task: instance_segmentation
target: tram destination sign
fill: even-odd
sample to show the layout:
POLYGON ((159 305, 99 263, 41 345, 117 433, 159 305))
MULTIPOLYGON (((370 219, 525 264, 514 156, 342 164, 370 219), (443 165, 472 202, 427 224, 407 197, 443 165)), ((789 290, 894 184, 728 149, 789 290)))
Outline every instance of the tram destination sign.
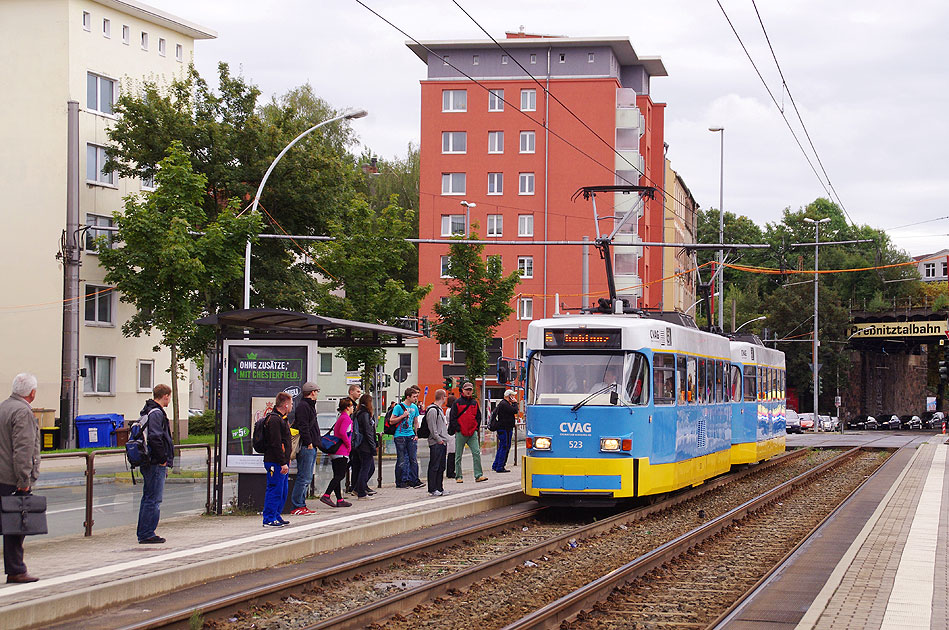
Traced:
POLYGON ((622 337, 620 329, 552 329, 545 331, 544 348, 551 349, 620 349, 622 337))
POLYGON ((860 323, 852 325, 850 329, 851 337, 855 339, 864 338, 897 337, 923 337, 942 336, 947 333, 947 322, 940 320, 925 320, 921 321, 891 322, 860 323))

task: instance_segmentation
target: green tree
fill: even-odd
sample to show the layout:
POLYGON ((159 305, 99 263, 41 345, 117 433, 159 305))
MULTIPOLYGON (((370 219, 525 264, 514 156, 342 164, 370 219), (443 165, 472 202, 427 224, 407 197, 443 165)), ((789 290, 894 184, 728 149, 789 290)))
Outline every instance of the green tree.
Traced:
MULTIPOLYGON (((332 316, 395 325, 398 319, 416 313, 422 299, 432 290, 430 285, 408 289, 397 278, 402 270, 416 258, 415 247, 406 241, 417 224, 414 213, 398 206, 394 194, 389 205, 375 213, 364 200, 358 199, 338 218, 329 220, 329 231, 334 240, 315 245, 315 263, 323 277, 316 300, 319 311, 332 316)), ((361 366, 367 379, 375 366, 384 363, 385 349, 370 347, 341 348, 339 354, 351 366, 361 366)))
MULTIPOLYGON (((482 377, 487 371, 487 345, 498 325, 514 312, 510 305, 520 278, 517 272, 504 276, 501 256, 488 256, 486 260, 482 258, 483 245, 456 243, 450 245, 447 286, 449 293, 447 301, 435 304, 434 310, 440 319, 432 328, 439 343, 451 343, 465 352, 468 378, 482 377)), ((470 239, 477 240, 477 235, 473 230, 470 239)))
POLYGON ((210 220, 202 205, 207 189, 206 176, 195 172, 181 143, 173 142, 156 173, 157 189, 142 199, 133 194, 126 198, 124 212, 115 216, 116 231, 111 248, 104 239, 99 249, 99 262, 106 269, 105 281, 117 288, 122 301, 133 305, 137 310, 122 328, 124 335, 137 337, 157 329, 161 336, 161 345, 170 349, 175 441, 179 440, 178 415, 178 376, 186 359, 200 359, 213 339, 212 330, 195 326, 195 320, 219 309, 223 289, 243 274, 242 254, 245 242, 259 233, 260 223, 256 216, 236 216, 237 202, 226 204, 210 220))

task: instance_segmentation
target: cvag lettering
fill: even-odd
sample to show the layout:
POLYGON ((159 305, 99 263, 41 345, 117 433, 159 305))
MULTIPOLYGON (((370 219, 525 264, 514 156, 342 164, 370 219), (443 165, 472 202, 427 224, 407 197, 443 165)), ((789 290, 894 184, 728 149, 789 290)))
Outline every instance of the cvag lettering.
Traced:
POLYGON ((585 433, 592 433, 592 427, 591 423, 567 422, 560 423, 560 431, 564 433, 576 433, 580 432, 585 433))

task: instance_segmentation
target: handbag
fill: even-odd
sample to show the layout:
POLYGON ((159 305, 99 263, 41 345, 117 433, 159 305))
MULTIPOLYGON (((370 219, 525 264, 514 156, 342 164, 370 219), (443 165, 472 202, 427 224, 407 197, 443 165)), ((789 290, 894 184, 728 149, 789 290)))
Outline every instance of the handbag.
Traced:
POLYGON ((5 535, 36 535, 48 533, 46 514, 47 505, 46 496, 30 495, 12 495, 0 497, 0 530, 5 535))
POLYGON ((300 430, 290 427, 291 439, 291 459, 293 459, 298 453, 300 449, 300 430))
POLYGON ((319 450, 327 454, 335 454, 339 449, 343 443, 342 439, 333 434, 334 429, 332 427, 328 432, 321 437, 318 446, 319 450))

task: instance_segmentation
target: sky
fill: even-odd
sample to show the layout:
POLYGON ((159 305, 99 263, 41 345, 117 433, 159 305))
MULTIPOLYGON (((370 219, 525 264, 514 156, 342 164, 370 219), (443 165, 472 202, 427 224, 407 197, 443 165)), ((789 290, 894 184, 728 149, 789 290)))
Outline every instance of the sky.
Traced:
MULTIPOLYGON (((797 210, 819 197, 829 197, 824 170, 851 221, 887 231, 896 246, 913 256, 949 248, 949 71, 948 4, 942 0, 917 0, 896 4, 879 0, 755 0, 788 89, 784 87, 751 0, 720 0, 724 13, 716 0, 591 0, 457 0, 496 39, 523 26, 526 32, 578 37, 628 37, 639 56, 661 56, 669 76, 652 79, 651 97, 665 104, 668 156, 702 208, 718 208, 722 174, 724 210, 747 216, 760 225, 780 221, 784 208, 797 210), (811 160, 811 167, 724 16, 728 15, 811 160), (798 108, 821 163, 814 157, 790 99, 798 108), (724 126, 724 164, 720 162, 721 137, 707 128, 724 126)), ((149 4, 218 32, 218 38, 196 42, 195 61, 201 76, 212 79, 221 60, 261 89, 266 100, 307 82, 335 108, 367 108, 369 116, 351 123, 361 143, 381 157, 403 156, 409 143, 419 142, 420 85, 427 68, 405 45, 407 38, 354 0, 146 0, 149 4)), ((417 40, 488 39, 481 30, 452 0, 362 0, 367 5, 417 40)))

